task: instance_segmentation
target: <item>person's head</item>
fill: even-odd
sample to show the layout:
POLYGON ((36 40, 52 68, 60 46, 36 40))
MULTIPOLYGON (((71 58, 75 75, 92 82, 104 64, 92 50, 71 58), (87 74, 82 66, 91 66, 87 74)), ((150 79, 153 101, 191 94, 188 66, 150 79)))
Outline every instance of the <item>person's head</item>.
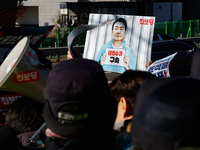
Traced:
POLYGON ((153 79, 157 78, 157 77, 149 72, 143 71, 128 70, 116 78, 111 82, 109 86, 111 93, 116 99, 118 103, 118 111, 116 121, 117 122, 121 121, 127 118, 128 117, 132 116, 135 100, 136 95, 140 87, 143 83, 146 80, 153 79))
POLYGON ((112 37, 114 41, 123 41, 124 38, 126 33, 127 24, 126 20, 122 18, 118 18, 112 25, 112 37))
POLYGON ((112 132, 113 126, 115 120, 117 109, 116 110, 117 105, 116 101, 114 97, 110 95, 110 93, 105 75, 103 70, 99 63, 95 61, 79 58, 74 58, 74 59, 63 61, 56 65, 51 71, 48 77, 46 88, 47 95, 48 99, 43 109, 44 113, 44 118, 49 129, 56 134, 62 136, 69 138, 95 137, 95 136, 108 134, 112 132))
POLYGON ((199 144, 200 136, 200 94, 197 89, 199 89, 200 81, 196 79, 179 77, 180 78, 166 78, 155 80, 146 81, 141 87, 137 95, 136 100, 134 111, 134 117, 132 121, 131 132, 133 141, 136 150, 176 150, 180 148, 189 147, 200 147, 200 142, 199 144))
POLYGON ((44 123, 44 120, 42 116, 42 112, 43 104, 40 103, 35 100, 31 99, 27 97, 23 97, 19 99, 14 101, 11 105, 6 116, 5 123, 7 125, 11 127, 15 130, 17 134, 20 134, 33 131, 38 130, 40 126, 44 123))

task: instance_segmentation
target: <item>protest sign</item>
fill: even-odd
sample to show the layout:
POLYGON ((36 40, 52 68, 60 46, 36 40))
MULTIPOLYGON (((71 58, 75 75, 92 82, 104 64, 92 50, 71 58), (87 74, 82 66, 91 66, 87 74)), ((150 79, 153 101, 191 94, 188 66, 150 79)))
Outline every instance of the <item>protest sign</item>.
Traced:
MULTIPOLYGON (((24 37, 26 36, 30 39, 30 43, 34 45, 36 47, 38 47, 48 35, 50 33, 54 26, 47 26, 43 27, 0 27, 0 65, 1 65, 8 55, 19 41, 24 37)), ((18 99, 18 98, 22 97, 22 95, 17 93, 9 92, 0 90, 0 112, 3 111, 7 110, 14 100, 18 99)), ((39 80, 39 76, 37 70, 31 70, 33 71, 20 73, 14 75, 14 83, 20 83, 34 81, 39 80)), ((34 65, 38 64, 39 62, 37 55, 35 51, 31 49, 30 48, 28 53, 30 62, 34 65)), ((12 61, 12 63, 8 66, 7 73, 8 73, 15 63, 17 59, 16 59, 12 61)))
POLYGON ((105 60, 105 64, 112 65, 114 64, 120 66, 124 66, 124 62, 123 60, 125 56, 125 49, 115 49, 107 48, 106 51, 106 56, 109 58, 105 60))
POLYGON ((68 37, 68 49, 70 52, 73 58, 75 58, 75 54, 74 56, 73 52, 71 48, 72 47, 72 43, 75 37, 79 34, 93 29, 103 26, 112 22, 112 20, 108 20, 108 21, 98 24, 92 25, 83 25, 78 27, 71 31, 71 32, 68 37))
POLYGON ((170 77, 169 69, 169 65, 172 59, 176 56, 177 52, 164 58, 156 61, 147 68, 147 71, 150 72, 155 75, 159 78, 170 77))
POLYGON ((16 93, 14 93, 6 91, 0 91, 0 113, 8 110, 8 109, 13 102, 18 99, 22 97, 23 97, 23 95, 16 93))
POLYGON ((92 30, 87 32, 86 40, 84 50, 83 56, 84 58, 96 60, 98 63, 102 62, 104 71, 109 71, 122 73, 128 69, 139 70, 146 70, 145 65, 148 60, 150 60, 151 54, 151 49, 154 30, 155 22, 155 17, 143 16, 118 15, 99 14, 90 14, 88 24, 93 25, 113 19, 112 23, 103 26, 92 30), (111 50, 116 51, 116 49, 125 49, 125 53, 122 61, 123 61, 124 66, 117 64, 119 63, 108 64, 109 61, 113 61, 117 58, 117 62, 119 57, 113 57, 108 56, 106 49, 108 48, 111 50), (120 45, 116 44, 116 40, 124 42, 120 45), (125 23, 122 22, 119 18, 123 18, 125 21, 125 23), (104 59, 102 59, 103 54, 106 54, 104 59))

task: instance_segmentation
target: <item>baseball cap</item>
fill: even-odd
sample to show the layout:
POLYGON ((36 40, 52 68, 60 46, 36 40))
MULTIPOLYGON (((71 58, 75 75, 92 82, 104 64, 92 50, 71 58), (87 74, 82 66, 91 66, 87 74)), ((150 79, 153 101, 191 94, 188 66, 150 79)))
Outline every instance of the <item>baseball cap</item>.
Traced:
POLYGON ((142 85, 137 95, 136 100, 134 112, 134 117, 132 121, 131 131, 132 137, 136 139, 140 144, 145 145, 145 147, 156 150, 166 150, 175 149, 175 147, 186 146, 200 146, 199 142, 200 128, 199 129, 200 123, 200 92, 196 89, 199 89, 200 82, 199 80, 187 77, 181 77, 177 78, 173 78, 155 79, 147 81, 142 85))
POLYGON ((74 59, 63 61, 56 65, 50 72, 47 80, 46 89, 48 99, 44 107, 44 118, 48 127, 55 133, 62 136, 69 137, 74 137, 93 136, 103 134, 112 130, 116 115, 117 109, 117 104, 115 99, 110 93, 105 75, 103 70, 99 63, 95 61, 86 59, 78 58, 74 58, 74 59), (81 111, 77 110, 76 112, 66 112, 60 111, 61 107, 70 106, 70 105, 77 106, 76 110, 77 109, 81 108, 81 111))

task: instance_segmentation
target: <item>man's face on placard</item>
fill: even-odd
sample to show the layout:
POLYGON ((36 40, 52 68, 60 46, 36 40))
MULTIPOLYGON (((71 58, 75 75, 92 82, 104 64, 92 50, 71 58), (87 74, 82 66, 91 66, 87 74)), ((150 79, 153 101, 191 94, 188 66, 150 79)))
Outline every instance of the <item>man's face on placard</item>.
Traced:
POLYGON ((123 41, 123 40, 125 36, 126 31, 125 30, 125 25, 121 22, 116 22, 113 27, 112 36, 114 41, 123 41))

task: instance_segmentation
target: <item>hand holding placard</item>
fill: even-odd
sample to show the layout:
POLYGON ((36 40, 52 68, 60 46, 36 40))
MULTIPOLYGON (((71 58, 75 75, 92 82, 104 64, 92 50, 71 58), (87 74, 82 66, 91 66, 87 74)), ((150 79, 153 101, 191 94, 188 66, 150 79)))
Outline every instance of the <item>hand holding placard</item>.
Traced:
POLYGON ((100 60, 101 67, 104 63, 106 58, 106 54, 104 52, 101 58, 101 62, 100 60))
POLYGON ((126 69, 127 70, 131 69, 129 67, 129 56, 127 54, 124 58, 124 66, 126 69))
POLYGON ((170 77, 169 69, 169 65, 172 59, 175 57, 178 52, 175 53, 161 59, 156 61, 147 68, 147 71, 150 72, 155 75, 159 78, 168 77, 170 77))

